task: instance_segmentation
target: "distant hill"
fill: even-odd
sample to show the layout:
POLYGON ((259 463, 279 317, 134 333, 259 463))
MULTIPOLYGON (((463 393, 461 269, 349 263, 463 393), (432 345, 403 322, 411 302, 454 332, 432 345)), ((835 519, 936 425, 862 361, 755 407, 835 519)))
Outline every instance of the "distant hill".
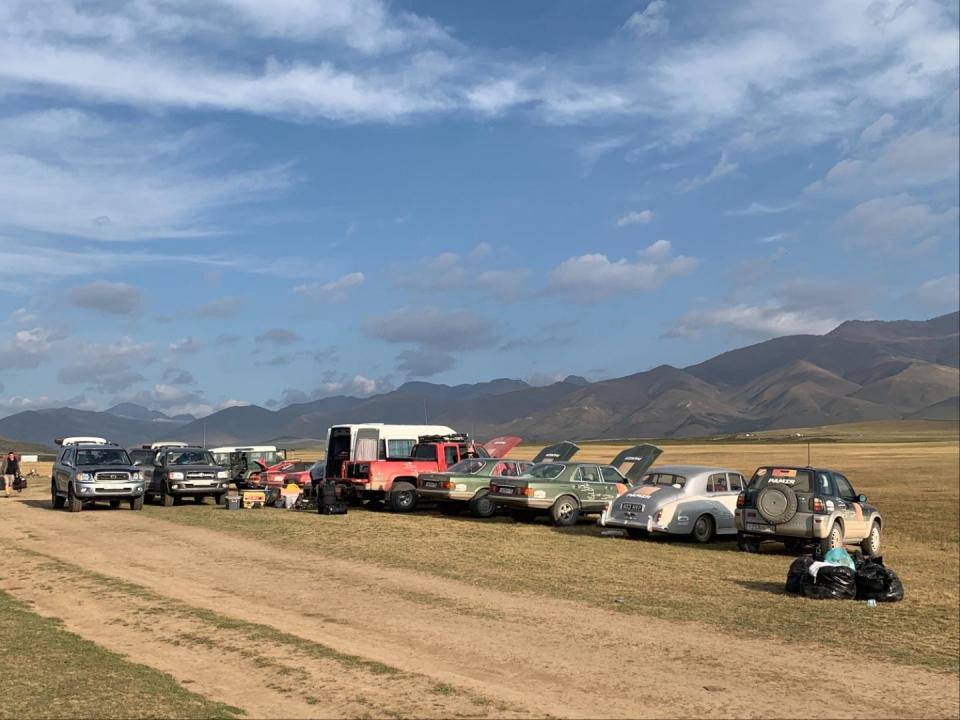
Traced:
POLYGON ((960 312, 922 321, 849 321, 827 334, 785 336, 730 351, 686 368, 666 366, 592 384, 577 375, 540 388, 511 378, 456 386, 411 381, 390 392, 366 398, 339 396, 291 405, 275 411, 256 406, 232 407, 180 425, 160 413, 132 404, 121 404, 102 414, 66 409, 24 412, 0 420, 0 436, 45 443, 62 434, 101 434, 126 444, 158 439, 180 439, 214 445, 325 437, 329 425, 354 422, 441 423, 482 437, 509 432, 534 440, 621 437, 682 437, 866 421, 956 418, 960 391, 960 312))
POLYGON ((185 414, 173 416, 169 416, 161 412, 147 408, 138 404, 126 402, 118 404, 104 411, 109 414, 124 418, 139 420, 169 422, 190 422, 196 419, 193 415, 185 414))

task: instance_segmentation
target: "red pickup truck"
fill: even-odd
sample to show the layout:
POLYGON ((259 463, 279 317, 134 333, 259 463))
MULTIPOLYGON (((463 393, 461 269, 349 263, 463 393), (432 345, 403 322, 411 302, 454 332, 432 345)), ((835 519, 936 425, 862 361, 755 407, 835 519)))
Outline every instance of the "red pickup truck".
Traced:
POLYGON ((343 462, 343 476, 337 480, 342 497, 366 503, 369 508, 377 508, 386 503, 396 512, 407 512, 415 509, 418 499, 415 483, 420 473, 430 473, 443 472, 462 459, 473 457, 503 457, 521 441, 520 437, 508 436, 495 438, 482 445, 477 444, 465 435, 458 434, 443 436, 420 436, 409 458, 393 458, 378 460, 343 462))

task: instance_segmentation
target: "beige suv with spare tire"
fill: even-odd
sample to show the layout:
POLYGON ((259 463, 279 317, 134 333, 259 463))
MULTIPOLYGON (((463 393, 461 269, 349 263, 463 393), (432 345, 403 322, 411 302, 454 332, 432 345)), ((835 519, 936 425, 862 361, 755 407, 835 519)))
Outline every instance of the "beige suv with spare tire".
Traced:
POLYGON ((748 485, 738 496, 735 518, 739 548, 748 552, 758 552, 761 541, 782 541, 789 550, 799 550, 809 545, 816 545, 823 552, 835 547, 858 544, 865 555, 879 555, 883 521, 877 509, 867 504, 865 495, 856 493, 845 476, 835 471, 808 467, 778 466, 764 466, 757 469, 748 485))

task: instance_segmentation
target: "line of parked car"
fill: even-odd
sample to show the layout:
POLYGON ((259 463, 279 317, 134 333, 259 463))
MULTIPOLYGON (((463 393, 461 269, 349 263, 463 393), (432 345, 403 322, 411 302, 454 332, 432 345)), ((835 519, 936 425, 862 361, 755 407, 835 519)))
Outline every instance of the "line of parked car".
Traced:
POLYGON ((78 511, 88 502, 103 500, 115 507, 126 501, 136 511, 148 496, 169 507, 189 496, 199 501, 212 496, 219 505, 231 487, 272 487, 294 482, 307 494, 315 494, 320 483, 335 484, 339 498, 374 509, 386 506, 397 512, 411 511, 422 501, 435 502, 444 515, 466 513, 485 519, 504 509, 515 522, 532 522, 543 516, 559 527, 573 525, 584 515, 597 515, 600 527, 623 529, 630 538, 643 538, 655 533, 687 536, 702 544, 721 536, 736 536, 741 550, 755 553, 764 541, 784 542, 792 551, 816 544, 823 550, 858 543, 865 555, 879 554, 883 521, 877 509, 855 491, 844 474, 824 468, 771 465, 759 467, 750 480, 732 468, 694 465, 654 465, 662 450, 646 443, 622 451, 608 463, 572 461, 580 448, 569 440, 546 447, 531 460, 508 458, 520 437, 500 437, 481 445, 447 427, 367 424, 336 426, 328 431, 326 462, 289 461, 273 445, 206 449, 172 441, 126 450, 101 438, 63 438, 51 481, 52 505, 78 511))

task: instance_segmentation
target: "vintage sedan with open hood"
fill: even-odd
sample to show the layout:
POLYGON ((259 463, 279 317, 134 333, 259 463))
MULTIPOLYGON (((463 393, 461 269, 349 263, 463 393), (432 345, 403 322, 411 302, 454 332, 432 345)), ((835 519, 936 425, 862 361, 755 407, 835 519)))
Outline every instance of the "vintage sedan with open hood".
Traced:
POLYGON ((498 478, 490 482, 490 499, 506 507, 515 521, 529 522, 546 513, 556 526, 574 525, 582 514, 599 513, 617 496, 627 491, 628 487, 636 484, 661 453, 656 446, 646 444, 633 447, 620 453, 608 464, 562 461, 544 462, 534 465, 526 475, 516 478, 498 478))
POLYGON ((690 536, 699 543, 709 542, 717 535, 736 535, 735 518, 737 498, 744 486, 744 477, 738 472, 727 468, 690 465, 670 465, 658 467, 648 472, 639 484, 619 496, 604 510, 599 521, 600 526, 625 529, 630 537, 641 538, 651 533, 665 533, 690 536))

